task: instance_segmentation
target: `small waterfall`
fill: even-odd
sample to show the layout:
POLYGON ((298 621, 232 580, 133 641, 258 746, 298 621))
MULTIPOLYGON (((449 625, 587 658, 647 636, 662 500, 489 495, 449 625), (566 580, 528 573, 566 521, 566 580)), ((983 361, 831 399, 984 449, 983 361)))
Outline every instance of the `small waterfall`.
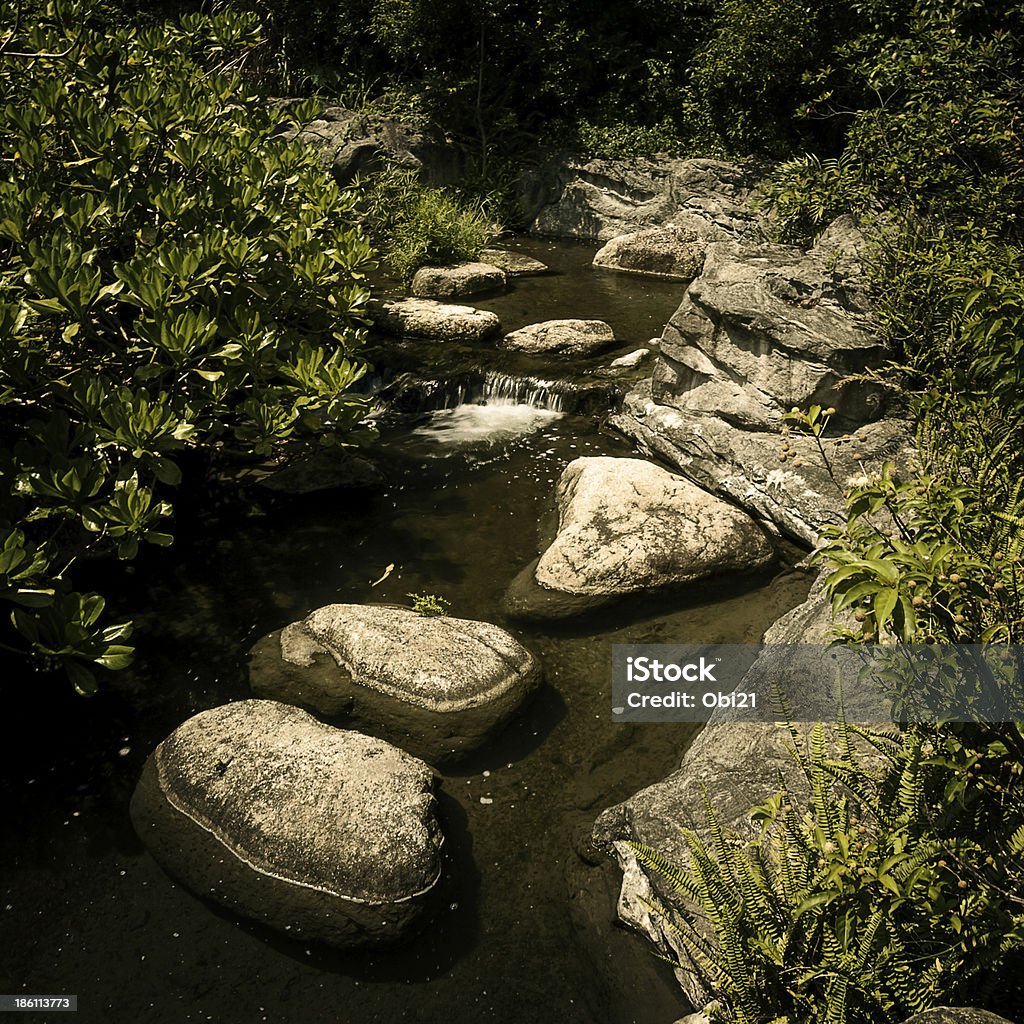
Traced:
POLYGON ((617 408, 621 400, 620 390, 614 382, 591 380, 549 379, 489 370, 457 374, 449 378, 441 379, 409 373, 401 374, 372 391, 382 405, 394 413, 408 415, 455 408, 462 405, 526 405, 533 408, 568 414, 600 415, 617 408))
POLYGON ((457 401, 444 407, 451 408, 464 404, 489 405, 521 405, 561 413, 567 412, 576 389, 568 381, 554 381, 525 376, 517 376, 501 372, 487 371, 480 382, 472 382, 461 388, 457 401))

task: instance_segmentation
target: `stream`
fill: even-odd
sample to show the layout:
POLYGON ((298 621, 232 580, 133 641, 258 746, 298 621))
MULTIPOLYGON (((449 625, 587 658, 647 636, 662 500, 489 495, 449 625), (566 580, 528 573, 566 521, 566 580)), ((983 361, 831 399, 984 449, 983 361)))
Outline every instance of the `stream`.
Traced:
POLYGON ((592 852, 586 840, 597 813, 676 769, 693 726, 614 724, 610 707, 611 643, 757 642, 767 625, 806 596, 806 578, 788 571, 794 551, 761 578, 697 585, 690 597, 633 602, 575 624, 524 629, 504 620, 501 601, 509 581, 537 554, 544 532, 553 529, 553 488, 564 465, 580 455, 635 455, 628 443, 602 426, 617 379, 591 372, 657 336, 681 297, 682 285, 592 270, 593 247, 526 239, 514 245, 557 271, 547 276, 518 279, 510 293, 472 303, 499 313, 505 332, 538 320, 569 316, 607 320, 622 340, 611 353, 585 363, 512 357, 493 349, 408 343, 377 354, 381 386, 405 374, 398 414, 383 421, 379 461, 389 482, 372 495, 331 492, 259 503, 244 518, 211 520, 125 577, 116 604, 136 619, 137 666, 106 693, 87 702, 30 675, 20 704, 5 710, 0 789, 0 993, 77 993, 80 1022, 419 1022, 519 1024, 668 1024, 689 1011, 669 970, 640 939, 615 924, 616 869, 592 852), (454 615, 504 624, 541 657, 546 682, 503 735, 438 779, 439 815, 446 834, 446 909, 405 946, 368 953, 342 953, 291 941, 206 904, 163 874, 132 832, 126 807, 143 762, 155 744, 194 712, 247 696, 244 655, 257 638, 325 603, 373 601, 408 603, 411 592, 442 596, 454 615))

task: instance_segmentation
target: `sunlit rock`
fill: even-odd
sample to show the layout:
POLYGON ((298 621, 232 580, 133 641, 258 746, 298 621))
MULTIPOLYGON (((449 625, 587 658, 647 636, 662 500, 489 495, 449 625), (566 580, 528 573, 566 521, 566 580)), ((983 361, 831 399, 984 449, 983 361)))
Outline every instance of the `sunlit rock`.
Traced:
POLYGON ((327 726, 297 708, 269 701, 247 700, 207 710, 187 720, 157 747, 146 763, 130 807, 135 830, 158 862, 195 893, 300 941, 318 940, 341 947, 386 944, 405 936, 427 913, 441 874, 442 834, 434 816, 433 773, 429 766, 381 740, 327 726))
POLYGON ((591 355, 615 343, 614 331, 607 323, 598 320, 556 319, 528 325, 506 335, 503 341, 503 347, 532 354, 591 355))
POLYGON ((619 236, 610 240, 598 252, 592 261, 595 267, 689 282, 699 275, 703 266, 707 248, 706 240, 695 237, 694 233, 667 227, 650 229, 619 236))
POLYGON ((518 576, 509 590, 505 604, 512 615, 528 618, 561 617, 594 608, 624 595, 650 593, 714 576, 755 571, 773 561, 774 551, 762 529, 742 511, 651 462, 638 459, 596 457, 575 459, 563 472, 557 487, 558 533, 536 563, 518 576))
POLYGON ((400 337, 412 337, 438 341, 480 341, 500 333, 500 321, 494 313, 467 306, 442 303, 431 299, 407 298, 388 301, 371 301, 367 306, 367 312, 378 331, 400 337))
POLYGON ((532 654, 507 632, 490 623, 442 616, 426 616, 405 607, 338 604, 317 609, 304 619, 264 638, 253 647, 249 679, 257 694, 303 707, 381 735, 435 764, 475 749, 504 725, 540 679, 540 666, 532 654))
POLYGON ((469 262, 440 266, 426 266, 416 271, 411 284, 411 292, 414 297, 442 299, 464 297, 477 294, 502 290, 506 287, 506 272, 498 267, 482 262, 469 262))

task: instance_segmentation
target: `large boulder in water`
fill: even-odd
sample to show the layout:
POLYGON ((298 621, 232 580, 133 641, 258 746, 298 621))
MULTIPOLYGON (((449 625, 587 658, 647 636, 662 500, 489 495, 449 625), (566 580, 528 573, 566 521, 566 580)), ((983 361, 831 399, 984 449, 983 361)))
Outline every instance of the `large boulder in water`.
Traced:
POLYGON ((766 566, 774 557, 773 547, 760 527, 746 514, 682 478, 644 460, 607 457, 576 458, 563 472, 557 487, 559 522, 557 535, 536 564, 526 569, 512 584, 506 602, 510 614, 525 618, 555 618, 594 608, 622 595, 651 592, 721 574, 750 572, 766 566))
POLYGON ((467 262, 442 266, 421 267, 414 275, 411 286, 412 295, 419 298, 455 298, 502 290, 506 285, 506 271, 487 263, 477 262, 467 262))
POLYGON ((429 766, 381 740, 327 726, 297 708, 269 701, 247 700, 211 709, 189 719, 158 746, 148 759, 130 805, 134 828, 158 862, 197 895, 214 900, 234 912, 297 938, 348 947, 391 943, 410 931, 430 905, 440 877, 442 835, 434 815, 433 773, 429 766))
POLYGON ((342 717, 362 730, 381 735, 435 764, 475 749, 505 724, 540 680, 538 660, 510 634, 491 623, 441 616, 425 616, 405 607, 335 604, 315 610, 306 618, 260 640, 252 651, 249 680, 258 694, 304 707, 329 718, 342 717))
POLYGON ((685 232, 672 227, 645 230, 618 236, 610 240, 598 252, 592 261, 595 267, 689 282, 701 273, 707 249, 707 242, 696 237, 693 232, 685 232))
POLYGON ((375 328, 380 332, 400 337, 422 338, 435 341, 480 341, 500 333, 500 321, 495 313, 467 306, 448 304, 429 299, 407 298, 382 302, 374 300, 367 304, 367 312, 375 328))
POLYGON ((614 330, 606 323, 598 320, 558 319, 531 324, 506 335, 503 341, 503 347, 532 354, 589 355, 606 348, 615 342, 614 330))

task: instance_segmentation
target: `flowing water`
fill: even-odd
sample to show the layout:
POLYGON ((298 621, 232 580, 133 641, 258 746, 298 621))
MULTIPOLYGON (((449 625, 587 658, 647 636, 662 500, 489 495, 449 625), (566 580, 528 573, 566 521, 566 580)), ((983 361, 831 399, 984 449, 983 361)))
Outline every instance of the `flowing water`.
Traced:
MULTIPOLYGON (((256 503, 247 517, 210 507, 178 543, 112 582, 120 610, 135 614, 140 651, 138 667, 103 696, 83 703, 41 677, 22 680, 24 699, 5 714, 0 813, 0 993, 76 993, 81 1022, 419 1022, 519 1024, 668 1024, 687 1010, 670 973, 638 938, 614 925, 615 870, 591 851, 586 837, 598 812, 675 769, 691 734, 689 725, 615 725, 610 714, 610 644, 617 642, 740 642, 757 640, 770 621, 802 599, 807 583, 782 569, 753 580, 702 584, 691 598, 631 603, 569 628, 520 630, 502 618, 502 598, 509 581, 538 553, 539 533, 552 528, 553 487, 564 465, 580 455, 633 454, 624 440, 603 430, 597 411, 608 408, 609 380, 587 373, 610 359, 543 364, 486 350, 442 352, 412 345, 403 371, 419 379, 414 412, 387 427, 380 445, 387 486, 370 496, 334 493, 256 503), (330 601, 408 602, 408 593, 436 593, 451 602, 451 614, 506 624, 542 658, 546 683, 495 743, 439 779, 439 812, 447 837, 446 908, 419 937, 391 951, 345 954, 297 943, 232 919, 167 878, 139 844, 127 819, 127 802, 143 761, 155 744, 195 711, 247 696, 244 653, 258 637, 330 601)), ((656 335, 679 299, 679 286, 589 270, 590 249, 533 241, 522 247, 563 273, 519 282, 513 292, 486 302, 509 329, 554 316, 596 317, 610 321, 623 341, 612 357, 656 335)))

